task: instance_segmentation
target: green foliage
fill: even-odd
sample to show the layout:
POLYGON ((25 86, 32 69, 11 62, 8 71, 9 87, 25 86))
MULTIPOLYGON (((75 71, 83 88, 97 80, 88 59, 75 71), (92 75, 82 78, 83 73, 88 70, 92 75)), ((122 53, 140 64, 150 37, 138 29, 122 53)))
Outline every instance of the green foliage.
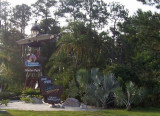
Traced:
MULTIPOLYGON (((160 63, 159 56, 159 51, 160 53, 159 44, 159 30, 160 22, 159 24, 160 15, 157 13, 152 13, 151 11, 145 12, 141 11, 143 10, 138 10, 136 14, 135 14, 127 20, 121 25, 120 26, 122 32, 124 32, 125 33, 121 36, 123 37, 125 41, 125 45, 127 49, 125 51, 125 59, 126 63, 122 65, 117 65, 115 74, 122 78, 124 84, 127 81, 131 81, 136 83, 138 86, 142 86, 146 88, 148 91, 148 96, 145 101, 145 105, 149 105, 150 104, 146 101, 154 101, 158 102, 158 94, 153 93, 153 91, 159 84, 159 61, 160 63)), ((150 102, 151 103, 153 103, 152 105, 157 103, 150 102)))
POLYGON ((77 79, 80 84, 80 86, 84 92, 84 97, 82 97, 82 99, 86 104, 97 105, 99 104, 101 107, 101 105, 105 108, 106 108, 106 104, 113 102, 110 97, 110 95, 113 91, 113 90, 119 86, 117 79, 116 79, 112 73, 107 74, 105 75, 101 75, 98 68, 93 68, 89 74, 89 72, 84 70, 80 70, 77 75, 77 79))
POLYGON ((100 0, 68 0, 60 0, 60 3, 59 10, 54 14, 63 17, 65 17, 67 21, 71 21, 75 22, 77 21, 81 21, 85 23, 85 25, 89 25, 90 30, 91 29, 98 28, 100 29, 105 27, 103 26, 106 25, 108 21, 107 21, 109 14, 107 10, 107 5, 104 1, 100 0), (69 17, 68 15, 69 13, 69 17))
POLYGON ((11 99, 9 98, 14 97, 17 96, 13 93, 9 92, 1 92, 0 95, 0 100, 5 99, 11 99))
POLYGON ((4 79, 9 81, 7 82, 8 86, 12 86, 16 81, 16 84, 20 84, 21 86, 21 84, 24 79, 25 78, 21 78, 24 76, 24 72, 22 62, 20 62, 21 60, 20 53, 19 55, 20 49, 18 45, 17 45, 15 41, 22 38, 23 37, 21 33, 18 31, 14 29, 10 29, 9 31, 5 30, 2 30, 2 32, 0 38, 1 43, 0 48, 1 54, 5 54, 1 56, 5 56, 4 55, 7 57, 3 58, 5 57, 0 57, 0 61, 2 62, 5 67, 5 75, 3 74, 4 75, 2 76, 6 78, 4 79), (18 70, 18 74, 17 72, 18 70))
POLYGON ((158 84, 152 89, 148 89, 148 91, 147 89, 148 93, 144 102, 146 107, 148 106, 152 106, 159 107, 160 99, 159 100, 160 96, 160 84, 158 84), (148 102, 149 101, 151 102, 148 102))
POLYGON ((10 100, 8 99, 6 100, 2 99, 1 104, 5 104, 3 105, 7 106, 10 100))
POLYGON ((19 98, 26 103, 31 103, 30 97, 28 96, 24 97, 19 98))
POLYGON ((25 28, 28 24, 29 19, 30 21, 31 11, 31 7, 27 6, 29 5, 23 4, 21 5, 17 5, 13 8, 13 12, 11 20, 16 27, 17 27, 17 26, 21 28, 21 33, 25 34, 25 28))
MULTIPOLYGON (((40 24, 42 28, 42 33, 54 34, 56 35, 61 32, 57 21, 59 17, 63 17, 70 23, 61 30, 62 37, 58 39, 55 36, 55 40, 48 42, 42 42, 41 53, 45 60, 42 66, 43 70, 43 74, 52 76, 56 84, 60 84, 64 86, 63 99, 69 96, 76 97, 92 104, 96 105, 96 101, 102 105, 111 91, 112 84, 113 75, 109 74, 109 72, 113 72, 119 81, 123 91, 127 92, 125 82, 132 81, 139 87, 144 87, 148 90, 148 94, 145 105, 149 105, 147 101, 151 101, 151 105, 155 105, 160 104, 160 94, 159 90, 160 80, 160 40, 159 42, 160 34, 160 13, 152 13, 151 11, 145 12, 139 10, 132 16, 128 17, 128 12, 124 7, 118 3, 113 3, 107 4, 101 0, 58 0, 60 1, 52 0, 37 0, 32 6, 33 12, 31 15, 30 7, 24 4, 18 5, 11 10, 10 11, 9 3, 2 1, 2 7, 1 18, 2 22, 0 38, 0 60, 1 64, 0 71, 0 86, 3 91, 10 91, 19 95, 23 85, 24 85, 24 67, 21 62, 20 48, 15 41, 25 38, 22 33, 27 25, 28 20, 32 14, 36 15, 37 18, 42 17, 40 24), (105 72, 105 75, 99 74, 94 74, 97 73, 89 70, 97 66, 100 70, 105 72), (51 9, 55 9, 52 12, 55 17, 51 17, 51 9), (21 28, 21 33, 17 30, 17 26, 21 28), (97 78, 90 74, 98 75, 97 78), (76 74, 81 76, 81 78, 76 77, 76 74), (110 27, 109 21, 112 23, 110 27), (108 80, 111 83, 107 84, 108 80), (101 32, 104 28, 106 30, 101 32), (17 91, 16 88, 20 88, 17 91)), ((159 8, 159 1, 153 0, 145 1, 147 0, 137 0, 149 5, 152 2, 159 8)), ((22 93, 28 95, 36 95, 41 93, 29 89, 22 93)), ((125 92, 123 96, 127 96, 125 92)))
POLYGON ((39 99, 40 100, 44 99, 43 98, 43 96, 41 95, 34 95, 31 97, 35 97, 39 99))
POLYGON ((75 98, 79 96, 80 96, 79 91, 80 91, 78 87, 76 85, 74 81, 70 81, 72 82, 69 82, 69 86, 67 90, 66 88, 67 97, 71 97, 75 98))
POLYGON ((56 21, 56 20, 52 18, 47 18, 49 19, 45 19, 40 22, 41 32, 42 33, 43 33, 47 34, 45 33, 50 34, 59 34, 60 32, 60 27, 58 25, 58 21, 56 21))
POLYGON ((151 6, 155 6, 158 10, 160 7, 160 1, 156 0, 136 0, 142 2, 144 4, 150 5, 151 6))
POLYGON ((21 95, 22 93, 22 89, 23 91, 24 85, 23 84, 19 85, 21 84, 14 84, 16 83, 10 84, 9 82, 9 86, 7 90, 8 91, 15 94, 17 96, 21 95))
POLYGON ((46 0, 48 1, 44 0, 37 0, 33 5, 32 3, 33 10, 32 11, 37 18, 40 18, 37 16, 40 16, 45 19, 49 18, 50 16, 50 8, 54 6, 56 4, 56 0, 46 0))
POLYGON ((98 34, 96 31, 92 30, 82 22, 71 22, 67 27, 63 29, 63 34, 62 38, 58 41, 57 46, 56 52, 53 53, 51 57, 49 62, 47 63, 47 67, 49 70, 48 75, 54 77, 54 81, 58 84, 64 85, 63 86, 64 88, 69 90, 70 88, 70 84, 74 82, 76 86, 74 89, 75 93, 74 95, 78 95, 80 93, 76 93, 77 89, 79 89, 79 85, 76 78, 76 74, 78 70, 82 67, 90 68, 95 66, 100 67, 100 66, 105 67, 103 56, 104 55, 100 53, 102 50, 101 46, 104 42, 102 38, 99 38, 98 34))
POLYGON ((40 94, 40 89, 35 90, 31 88, 27 88, 27 89, 22 91, 22 94, 25 95, 40 95, 41 93, 40 94))
POLYGON ((44 99, 43 98, 43 96, 41 95, 27 95, 29 96, 24 96, 20 98, 20 99, 26 103, 37 103, 32 99, 30 99, 34 97, 40 100, 44 99))
POLYGON ((116 88, 114 92, 114 95, 116 103, 118 106, 123 106, 125 105, 127 109, 127 110, 131 110, 131 105, 134 105, 132 104, 136 105, 142 102, 143 99, 144 101, 145 94, 145 90, 142 88, 138 88, 131 82, 130 82, 126 84, 126 91, 124 94, 121 87, 116 88))

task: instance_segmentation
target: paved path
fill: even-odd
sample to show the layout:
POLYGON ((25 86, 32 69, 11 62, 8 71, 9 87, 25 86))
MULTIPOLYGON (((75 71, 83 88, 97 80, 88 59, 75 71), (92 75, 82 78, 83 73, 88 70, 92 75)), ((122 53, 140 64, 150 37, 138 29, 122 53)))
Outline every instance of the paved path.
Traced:
POLYGON ((7 106, 3 105, 0 105, 0 109, 10 109, 21 110, 25 110, 40 111, 97 111, 97 109, 90 108, 84 109, 79 108, 81 107, 72 107, 58 108, 51 108, 49 104, 45 103, 41 104, 39 104, 25 103, 21 101, 10 101, 7 106))

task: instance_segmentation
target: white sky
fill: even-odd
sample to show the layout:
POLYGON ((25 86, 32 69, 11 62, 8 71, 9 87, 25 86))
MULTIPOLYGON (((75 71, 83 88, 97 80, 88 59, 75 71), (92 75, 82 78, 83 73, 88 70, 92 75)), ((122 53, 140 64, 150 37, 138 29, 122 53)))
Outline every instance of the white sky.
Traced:
MULTIPOLYGON (((160 12, 160 10, 158 10, 152 6, 143 5, 141 2, 137 2, 137 0, 103 0, 106 2, 114 2, 112 1, 117 2, 118 2, 124 5, 126 9, 130 10, 129 11, 129 14, 132 15, 139 9, 143 9, 141 10, 146 11, 150 10, 154 12, 160 12)), ((36 2, 38 0, 8 0, 9 4, 10 2, 12 6, 19 5, 24 4, 22 3, 29 5, 30 5, 36 2)), ((27 34, 30 34, 29 29, 29 27, 26 31, 27 34)), ((0 0, 2 1, 4 0, 0 0)))
MULTIPOLYGON (((153 11, 157 11, 157 12, 159 11, 152 6, 143 5, 141 2, 137 2, 137 0, 103 0, 106 2, 114 2, 112 1, 118 2, 126 6, 124 7, 130 10, 129 11, 131 15, 135 12, 136 12, 138 8, 140 8, 144 10, 145 11, 152 10, 153 11)), ((36 2, 38 0, 8 0, 8 2, 9 2, 14 6, 18 4, 19 4, 19 5, 24 3, 25 4, 31 5, 31 4, 36 2)))

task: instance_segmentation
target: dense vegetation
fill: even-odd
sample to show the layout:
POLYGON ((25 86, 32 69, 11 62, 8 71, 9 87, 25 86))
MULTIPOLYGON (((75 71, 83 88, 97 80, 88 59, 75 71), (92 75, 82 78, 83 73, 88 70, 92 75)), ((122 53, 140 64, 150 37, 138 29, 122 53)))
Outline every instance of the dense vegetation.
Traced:
POLYGON ((41 54, 47 57, 47 61, 43 67, 45 75, 48 75, 52 77, 56 84, 61 84, 64 88, 62 99, 66 99, 68 97, 74 97, 87 104, 91 105, 107 107, 114 106, 114 103, 122 107, 126 106, 128 110, 133 106, 141 105, 142 106, 159 106, 160 102, 160 24, 160 14, 149 11, 145 12, 139 9, 133 16, 128 16, 128 10, 124 8, 124 6, 118 3, 106 3, 101 0, 61 0, 57 1, 51 0, 37 0, 37 2, 30 7, 30 6, 24 4, 9 8, 10 7, 8 2, 2 2, 2 21, 0 39, 0 87, 2 88, 2 92, 11 92, 17 95, 20 94, 23 88, 24 80, 23 61, 22 63, 20 47, 14 42, 25 37, 25 29, 28 24, 28 21, 32 18, 39 19, 42 33, 47 33, 56 35, 60 33, 61 36, 56 39, 58 41, 51 41, 43 45, 41 50, 41 54), (60 27, 58 21, 64 19, 67 21, 67 26, 60 27))

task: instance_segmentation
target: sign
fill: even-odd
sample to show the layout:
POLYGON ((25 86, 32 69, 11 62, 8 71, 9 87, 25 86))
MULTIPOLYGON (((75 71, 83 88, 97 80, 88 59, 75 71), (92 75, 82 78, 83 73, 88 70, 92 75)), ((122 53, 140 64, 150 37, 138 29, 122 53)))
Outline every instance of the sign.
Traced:
POLYGON ((60 101, 60 98, 55 97, 51 96, 48 96, 47 99, 47 101, 51 101, 55 102, 60 101))
POLYGON ((42 93, 42 94, 44 97, 44 101, 50 104, 60 103, 61 102, 61 98, 60 100, 61 97, 62 91, 62 86, 60 86, 54 85, 53 80, 52 81, 51 77, 41 77, 39 80, 40 89, 42 93))
POLYGON ((25 69, 25 72, 40 72, 42 70, 38 69, 25 69))
POLYGON ((37 58, 34 54, 31 54, 28 59, 29 60, 25 61, 25 66, 28 67, 39 67, 40 65, 40 63, 35 61, 37 60, 37 58))
POLYGON ((40 82, 40 86, 42 94, 45 94, 55 89, 54 86, 52 79, 49 77, 41 77, 40 80, 39 84, 40 82))
POLYGON ((26 61, 25 64, 26 67, 39 67, 40 66, 39 62, 32 62, 26 61))

